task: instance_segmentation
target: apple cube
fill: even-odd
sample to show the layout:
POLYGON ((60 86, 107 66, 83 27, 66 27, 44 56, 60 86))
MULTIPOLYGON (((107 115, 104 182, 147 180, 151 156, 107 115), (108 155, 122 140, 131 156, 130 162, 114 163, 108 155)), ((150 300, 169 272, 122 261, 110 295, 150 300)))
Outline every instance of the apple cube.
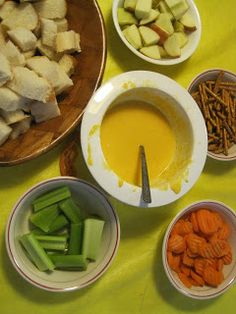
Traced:
POLYGON ((159 45, 160 44, 162 45, 166 40, 169 36, 169 33, 154 23, 153 22, 150 26, 152 30, 156 32, 159 36, 160 37, 159 41, 159 45))
POLYGON ((145 26, 140 26, 139 29, 140 34, 143 42, 144 46, 149 46, 157 44, 160 38, 160 36, 154 31, 150 28, 145 26))
POLYGON ((173 25, 174 27, 175 32, 184 32, 184 25, 178 21, 175 21, 173 25))
POLYGON ((137 27, 135 24, 133 24, 122 31, 125 37, 130 44, 136 49, 140 49, 142 47, 142 43, 141 36, 137 27))
POLYGON ((129 25, 136 24, 138 22, 136 18, 135 18, 133 14, 127 11, 123 8, 118 8, 117 14, 118 20, 119 25, 121 26, 125 25, 129 25))
POLYGON ((135 10, 135 15, 138 19, 142 19, 147 17, 152 7, 152 0, 137 0, 137 2, 135 10))
POLYGON ((172 35, 168 37, 166 41, 164 43, 164 48, 169 56, 177 58, 178 56, 179 58, 181 54, 181 50, 179 40, 179 36, 175 33, 172 34, 172 35))
POLYGON ((155 23, 156 25, 160 27, 164 30, 170 35, 174 32, 174 30, 170 17, 168 13, 161 13, 158 17, 158 18, 155 23))
POLYGON ((136 5, 137 1, 138 0, 125 0, 124 3, 124 8, 129 11, 132 12, 136 11, 135 10, 136 5))
POLYGON ((167 5, 171 11, 176 20, 179 20, 186 12, 189 8, 189 7, 186 1, 184 0, 165 0, 165 1, 167 5))
POLYGON ((163 46, 158 46, 159 48, 159 50, 161 58, 165 58, 169 56, 168 55, 166 51, 163 46))
POLYGON ((187 43, 188 42, 188 38, 186 34, 183 32, 178 32, 174 33, 179 37, 179 40, 180 48, 184 47, 187 43))
POLYGON ((147 17, 143 19, 141 19, 139 23, 140 25, 144 25, 152 22, 156 20, 160 13, 158 10, 151 9, 147 17))
POLYGON ((186 12, 181 18, 179 21, 183 25, 185 30, 188 31, 195 31, 197 28, 194 20, 192 16, 189 12, 186 12))
POLYGON ((159 47, 158 45, 152 45, 154 46, 145 47, 141 48, 140 51, 140 52, 146 56, 151 58, 154 59, 159 59, 161 58, 160 54, 159 47))
POLYGON ((165 2, 166 1, 160 1, 158 7, 161 13, 168 13, 172 21, 174 18, 173 14, 172 14, 170 9, 165 2))

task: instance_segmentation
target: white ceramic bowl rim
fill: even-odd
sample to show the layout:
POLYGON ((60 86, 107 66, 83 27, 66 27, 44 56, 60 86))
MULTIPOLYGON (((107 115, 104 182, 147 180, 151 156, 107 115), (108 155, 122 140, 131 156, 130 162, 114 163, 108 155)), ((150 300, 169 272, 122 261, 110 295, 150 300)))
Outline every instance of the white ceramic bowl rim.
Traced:
POLYGON ((236 281, 236 272, 231 280, 221 288, 217 288, 215 291, 212 287, 212 291, 203 295, 196 293, 191 292, 191 289, 188 289, 182 285, 178 284, 174 278, 171 270, 168 265, 166 252, 167 250, 167 242, 171 231, 176 222, 188 212, 192 212, 191 211, 204 206, 207 208, 218 206, 224 209, 221 213, 226 212, 235 222, 236 218, 236 214, 234 210, 224 203, 219 201, 208 199, 210 200, 205 200, 197 201, 189 205, 179 212, 173 219, 170 223, 167 229, 163 240, 162 253, 162 259, 165 272, 172 285, 180 292, 185 295, 194 299, 201 299, 199 300, 214 298, 222 294, 232 286, 236 281))
POLYGON ((118 22, 117 13, 117 8, 121 6, 124 1, 125 0, 113 0, 113 6, 112 10, 113 20, 114 24, 119 36, 125 45, 135 54, 139 57, 146 61, 154 64, 163 65, 172 65, 180 63, 184 61, 190 57, 193 54, 197 47, 199 43, 201 36, 202 29, 200 16, 197 8, 193 0, 188 0, 189 5, 190 9, 189 9, 193 15, 196 23, 197 28, 198 29, 191 34, 190 33, 191 38, 184 48, 182 48, 182 53, 180 57, 178 58, 162 59, 156 60, 148 57, 144 55, 137 50, 127 41, 122 32, 118 22))
POLYGON ((119 244, 120 238, 120 228, 119 219, 113 207, 105 195, 103 191, 92 184, 84 180, 72 177, 60 176, 62 177, 56 177, 49 179, 43 181, 35 185, 25 192, 20 198, 14 206, 9 217, 7 224, 5 235, 5 241, 8 255, 14 267, 19 274, 30 283, 35 286, 42 289, 53 292, 62 292, 71 291, 83 288, 96 281, 107 270, 115 256, 117 252, 119 244), (60 288, 53 287, 48 284, 44 284, 41 282, 33 279, 22 269, 13 253, 11 242, 11 237, 12 221, 16 213, 21 205, 28 196, 42 186, 48 183, 57 182, 61 180, 63 178, 63 184, 66 184, 65 181, 72 181, 79 182, 88 186, 96 191, 106 202, 109 207, 109 210, 112 215, 113 222, 115 226, 115 232, 116 236, 114 246, 109 257, 107 258, 106 262, 103 266, 98 273, 91 278, 78 285, 67 288, 60 287, 60 288))
MULTIPOLYGON (((236 82, 236 74, 233 72, 232 71, 221 68, 209 68, 211 69, 207 69, 202 72, 201 72, 194 77, 187 88, 190 94, 192 90, 195 86, 197 84, 208 79, 210 79, 210 77, 215 76, 221 71, 222 71, 226 74, 229 79, 235 82, 236 82)), ((236 159, 236 147, 233 154, 226 156, 223 154, 216 154, 210 151, 208 151, 207 155, 211 158, 221 161, 232 161, 236 159)))
POLYGON ((173 80, 161 74, 148 71, 131 71, 119 75, 113 78, 100 87, 91 98, 87 106, 82 119, 81 130, 81 143, 83 155, 89 170, 101 187, 111 195, 125 203, 135 206, 142 207, 155 207, 169 204, 184 195, 193 185, 199 177, 204 166, 207 154, 207 133, 204 121, 200 110, 193 99, 187 91, 173 80), (143 203, 141 199, 141 188, 124 182, 122 186, 118 186, 119 178, 113 171, 105 167, 106 161, 102 151, 100 140, 100 126, 104 115, 110 104, 120 95, 129 90, 142 87, 158 90, 174 100, 185 113, 191 123, 193 135, 193 143, 192 162, 189 168, 188 182, 183 182, 181 191, 177 194, 170 189, 163 191, 153 188, 151 192, 152 194, 152 203, 148 204, 143 203), (89 156, 89 148, 92 156, 92 165, 88 160, 91 156, 89 156), (97 127, 96 131, 93 131, 93 136, 89 136, 96 125, 97 127))

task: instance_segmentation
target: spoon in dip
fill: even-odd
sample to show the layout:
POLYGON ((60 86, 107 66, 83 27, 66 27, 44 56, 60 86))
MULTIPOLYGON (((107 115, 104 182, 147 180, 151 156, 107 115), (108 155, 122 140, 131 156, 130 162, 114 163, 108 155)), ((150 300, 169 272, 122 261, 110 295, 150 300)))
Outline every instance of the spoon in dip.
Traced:
POLYGON ((145 203, 150 203, 152 202, 151 197, 151 193, 150 188, 148 171, 146 159, 145 150, 143 145, 141 145, 139 146, 140 152, 141 161, 142 177, 142 198, 145 203))

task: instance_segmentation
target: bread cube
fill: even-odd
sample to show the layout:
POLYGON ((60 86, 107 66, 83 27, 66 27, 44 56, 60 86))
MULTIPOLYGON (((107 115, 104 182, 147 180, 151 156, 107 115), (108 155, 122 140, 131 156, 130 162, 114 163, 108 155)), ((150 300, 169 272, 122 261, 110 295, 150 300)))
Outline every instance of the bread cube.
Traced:
POLYGON ((7 32, 11 40, 24 52, 32 50, 36 48, 37 39, 35 35, 29 30, 25 28, 19 27, 12 30, 10 30, 7 32))
POLYGON ((5 55, 4 56, 1 52, 0 55, 0 86, 4 85, 7 81, 11 80, 12 76, 11 67, 9 62, 5 55))

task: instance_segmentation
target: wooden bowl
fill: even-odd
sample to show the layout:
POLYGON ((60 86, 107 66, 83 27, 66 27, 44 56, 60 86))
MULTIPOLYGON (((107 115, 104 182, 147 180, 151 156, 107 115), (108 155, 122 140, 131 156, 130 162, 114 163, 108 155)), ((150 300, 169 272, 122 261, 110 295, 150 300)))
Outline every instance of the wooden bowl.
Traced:
POLYGON ((101 80, 104 71, 106 56, 106 42, 105 27, 102 15, 96 0, 67 0, 68 7, 67 18, 69 22, 69 28, 79 32, 81 37, 81 44, 82 52, 77 55, 78 62, 75 73, 72 77, 74 85, 70 90, 59 97, 58 101, 61 112, 61 116, 38 124, 32 124, 31 128, 24 134, 13 140, 7 140, 0 148, 0 166, 9 166, 18 164, 32 159, 48 151, 61 141, 76 128, 79 123, 85 107, 91 96, 98 86, 101 80))

